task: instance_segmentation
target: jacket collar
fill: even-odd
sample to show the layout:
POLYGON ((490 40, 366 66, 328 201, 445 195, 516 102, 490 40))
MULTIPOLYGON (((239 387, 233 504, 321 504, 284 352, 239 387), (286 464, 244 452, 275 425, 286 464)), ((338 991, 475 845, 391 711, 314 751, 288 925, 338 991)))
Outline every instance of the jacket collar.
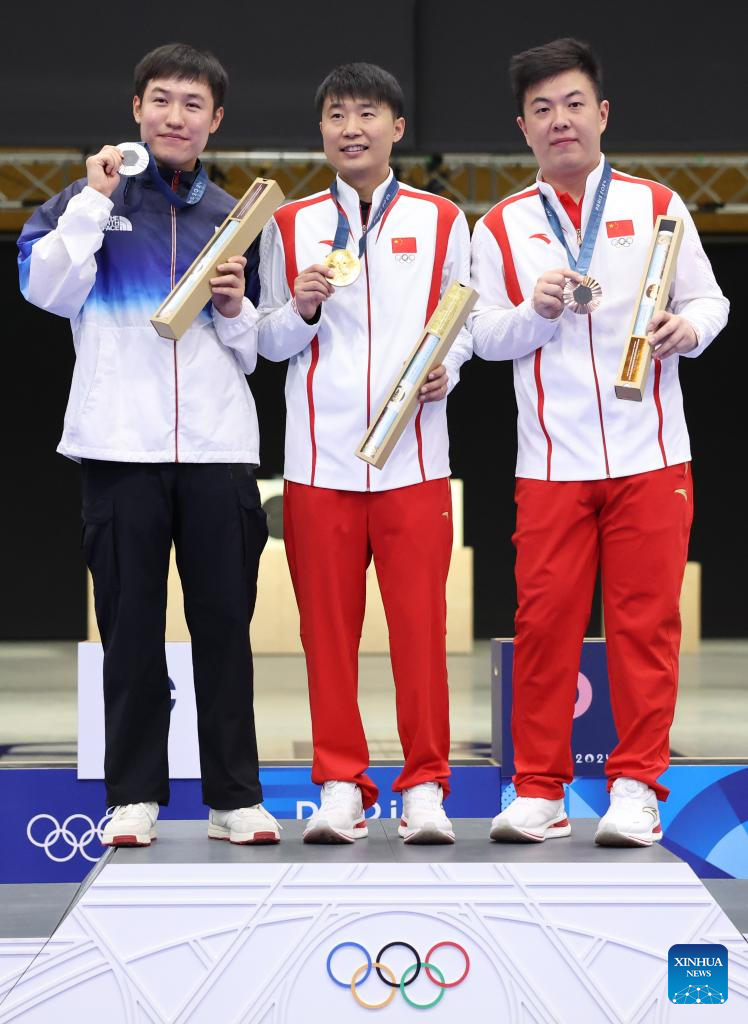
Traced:
MULTIPOLYGON (((339 174, 336 179, 338 192, 338 199, 347 217, 353 238, 358 240, 362 233, 362 228, 359 196, 355 189, 342 180, 339 174)), ((388 176, 373 192, 371 208, 373 213, 377 210, 380 204, 389 184, 394 176, 391 168, 388 176)))
MULTIPOLYGON (((597 166, 591 171, 586 180, 582 207, 581 226, 582 235, 584 234, 599 183, 602 176, 605 161, 605 157, 603 153, 597 166)), ((542 179, 542 175, 539 169, 536 180, 537 185, 542 194, 547 198, 558 215, 562 226, 572 239, 576 239, 576 230, 571 223, 567 212, 559 200, 554 188, 542 179)))

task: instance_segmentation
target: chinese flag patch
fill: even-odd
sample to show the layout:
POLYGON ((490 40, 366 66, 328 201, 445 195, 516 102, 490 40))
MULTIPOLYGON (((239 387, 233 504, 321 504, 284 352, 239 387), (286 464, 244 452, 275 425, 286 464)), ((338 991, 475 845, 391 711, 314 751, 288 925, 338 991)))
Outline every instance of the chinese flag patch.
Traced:
POLYGON ((607 234, 609 238, 615 238, 629 236, 635 235, 633 220, 606 221, 607 234))
POLYGON ((397 254, 400 253, 417 253, 416 237, 393 237, 391 241, 392 245, 392 252, 397 254))

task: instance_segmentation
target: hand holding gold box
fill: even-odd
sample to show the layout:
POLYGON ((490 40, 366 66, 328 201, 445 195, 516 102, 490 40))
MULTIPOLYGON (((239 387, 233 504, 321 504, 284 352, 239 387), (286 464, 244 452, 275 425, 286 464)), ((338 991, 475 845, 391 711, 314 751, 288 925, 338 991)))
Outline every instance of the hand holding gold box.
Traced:
POLYGON ((216 268, 229 257, 243 254, 284 200, 284 195, 277 182, 269 179, 257 178, 233 209, 152 317, 151 322, 160 337, 179 340, 211 298, 210 279, 217 274, 216 268))
POLYGON ((683 232, 683 222, 681 218, 660 215, 657 219, 632 322, 615 386, 616 397, 626 400, 642 402, 652 354, 647 335, 647 328, 654 315, 666 308, 671 284, 683 232))
POLYGON ((404 366, 404 370, 392 386, 355 454, 375 468, 382 469, 417 406, 419 392, 432 369, 441 364, 478 298, 478 293, 473 289, 456 282, 444 294, 404 366))

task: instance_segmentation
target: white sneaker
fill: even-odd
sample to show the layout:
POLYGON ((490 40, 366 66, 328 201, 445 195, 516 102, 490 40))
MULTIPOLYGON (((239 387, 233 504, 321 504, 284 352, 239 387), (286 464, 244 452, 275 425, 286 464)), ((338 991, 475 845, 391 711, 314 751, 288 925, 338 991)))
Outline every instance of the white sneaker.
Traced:
POLYGON ((364 815, 360 788, 354 783, 332 780, 324 783, 321 792, 321 807, 308 821, 303 834, 303 842, 326 844, 351 842, 368 836, 368 829, 364 815))
POLYGON ((230 810, 210 809, 208 829, 208 835, 210 839, 227 840, 236 844, 249 845, 274 844, 280 842, 279 831, 281 827, 276 820, 261 804, 230 810))
POLYGON ((490 834, 491 840, 498 842, 541 842, 548 838, 565 837, 571 835, 571 827, 565 810, 563 798, 556 800, 519 796, 505 810, 493 818, 490 834))
POLYGON ((406 843, 421 844, 450 844, 455 842, 455 837, 451 822, 445 813, 442 805, 443 795, 442 787, 437 782, 427 782, 403 790, 403 812, 397 832, 406 843))
POLYGON ((630 778, 622 777, 615 780, 610 792, 610 808, 600 820, 595 837, 595 844, 607 846, 649 846, 663 838, 657 798, 653 790, 644 783, 630 778))
POLYGON ((156 839, 155 823, 158 815, 159 805, 152 801, 132 804, 115 806, 112 816, 103 829, 101 841, 104 846, 114 846, 137 847, 150 845, 152 840, 156 839))

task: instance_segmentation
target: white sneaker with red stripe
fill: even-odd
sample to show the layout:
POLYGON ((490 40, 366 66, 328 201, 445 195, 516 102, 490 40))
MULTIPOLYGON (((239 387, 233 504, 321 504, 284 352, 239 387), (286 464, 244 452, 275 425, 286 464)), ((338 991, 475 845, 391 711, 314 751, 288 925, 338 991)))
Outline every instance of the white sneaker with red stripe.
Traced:
POLYGON ((663 838, 657 798, 653 790, 643 782, 629 778, 622 777, 615 780, 610 792, 610 808, 600 820, 594 841, 599 845, 608 846, 649 846, 663 838))
POLYGON ((493 819, 490 834, 491 840, 498 842, 509 842, 520 843, 541 842, 546 839, 565 837, 571 835, 571 827, 565 810, 563 798, 556 800, 519 796, 507 808, 493 819))
POLYGON ((368 829, 363 812, 361 790, 357 784, 331 779, 323 784, 321 792, 321 807, 308 820, 303 836, 304 843, 332 844, 351 842, 368 836, 368 829))
POLYGON ((156 839, 155 823, 158 815, 158 804, 154 802, 143 802, 114 807, 112 816, 103 829, 101 841, 104 846, 140 847, 150 845, 151 841, 156 839))
POLYGON ((397 832, 406 844, 450 844, 455 842, 455 836, 450 819, 446 815, 442 806, 443 794, 442 788, 437 782, 427 782, 403 790, 403 812, 397 832))
POLYGON ((210 839, 227 840, 235 844, 250 845, 274 844, 280 842, 279 831, 281 827, 276 820, 261 804, 230 810, 221 810, 211 809, 209 814, 208 835, 210 839))

